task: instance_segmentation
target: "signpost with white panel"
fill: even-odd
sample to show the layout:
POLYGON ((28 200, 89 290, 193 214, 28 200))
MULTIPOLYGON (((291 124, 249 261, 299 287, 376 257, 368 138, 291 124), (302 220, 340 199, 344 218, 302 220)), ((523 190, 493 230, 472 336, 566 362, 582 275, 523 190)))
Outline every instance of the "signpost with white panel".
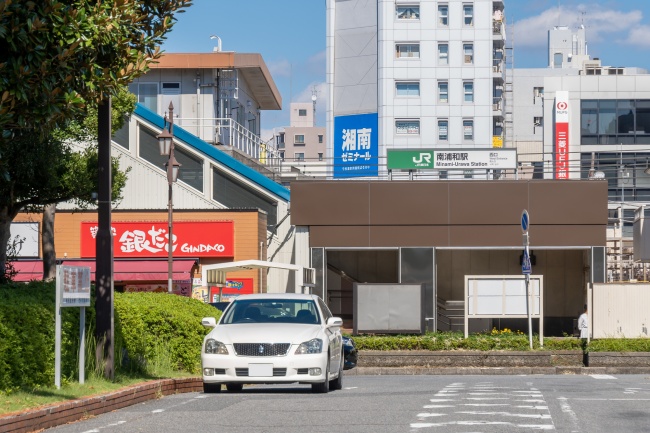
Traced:
POLYGON ((56 270, 55 332, 55 384, 58 390, 61 385, 61 308, 66 307, 80 307, 80 337, 79 360, 79 383, 83 384, 85 380, 84 374, 85 356, 85 307, 90 307, 90 267, 67 266, 57 265, 56 270))

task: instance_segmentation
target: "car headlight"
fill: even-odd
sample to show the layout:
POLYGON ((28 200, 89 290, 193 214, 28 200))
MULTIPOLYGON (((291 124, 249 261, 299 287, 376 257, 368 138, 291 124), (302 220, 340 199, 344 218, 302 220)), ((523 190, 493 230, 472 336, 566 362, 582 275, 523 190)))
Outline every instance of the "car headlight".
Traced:
POLYGON ((205 344, 205 354, 217 354, 228 355, 229 353, 227 347, 223 343, 213 339, 208 339, 205 344))
POLYGON ((295 353, 298 354, 309 354, 320 353, 322 352, 323 344, 322 340, 317 338, 302 343, 299 345, 295 353))

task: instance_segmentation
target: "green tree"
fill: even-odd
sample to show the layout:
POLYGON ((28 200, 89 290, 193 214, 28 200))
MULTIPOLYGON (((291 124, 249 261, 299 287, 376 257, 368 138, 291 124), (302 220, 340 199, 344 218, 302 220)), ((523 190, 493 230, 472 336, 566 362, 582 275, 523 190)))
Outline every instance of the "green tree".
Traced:
POLYGON ((118 90, 148 70, 148 66, 161 56, 159 47, 175 21, 175 14, 191 4, 191 0, 0 0, 0 39, 4 42, 0 54, 0 185, 0 269, 5 269, 10 223, 19 212, 29 206, 45 205, 71 198, 60 194, 73 175, 69 170, 75 159, 67 141, 53 132, 71 127, 71 123, 87 114, 89 106, 99 104, 117 94, 118 90))

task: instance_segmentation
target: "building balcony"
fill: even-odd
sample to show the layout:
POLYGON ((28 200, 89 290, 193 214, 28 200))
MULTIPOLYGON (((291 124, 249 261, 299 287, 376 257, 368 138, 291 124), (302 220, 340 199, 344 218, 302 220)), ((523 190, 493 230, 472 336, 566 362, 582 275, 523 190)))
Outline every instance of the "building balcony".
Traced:
POLYGON ((227 146, 232 149, 265 166, 270 170, 279 171, 281 158, 277 147, 273 141, 263 142, 259 135, 253 132, 231 118, 177 118, 174 123, 190 133, 211 144, 218 146, 227 146))

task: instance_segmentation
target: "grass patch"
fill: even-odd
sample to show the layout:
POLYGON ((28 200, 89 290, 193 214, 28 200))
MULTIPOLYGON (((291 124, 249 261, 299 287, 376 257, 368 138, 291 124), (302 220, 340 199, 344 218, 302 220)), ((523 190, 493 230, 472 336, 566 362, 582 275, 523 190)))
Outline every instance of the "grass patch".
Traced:
POLYGON ((87 378, 84 384, 73 382, 63 383, 60 389, 53 387, 39 387, 31 390, 25 389, 4 392, 0 392, 0 416, 14 412, 18 412, 43 406, 97 395, 102 395, 117 391, 130 386, 153 380, 165 378, 178 378, 197 377, 188 373, 174 372, 168 376, 153 377, 131 376, 120 376, 113 382, 100 378, 95 377, 87 378))

